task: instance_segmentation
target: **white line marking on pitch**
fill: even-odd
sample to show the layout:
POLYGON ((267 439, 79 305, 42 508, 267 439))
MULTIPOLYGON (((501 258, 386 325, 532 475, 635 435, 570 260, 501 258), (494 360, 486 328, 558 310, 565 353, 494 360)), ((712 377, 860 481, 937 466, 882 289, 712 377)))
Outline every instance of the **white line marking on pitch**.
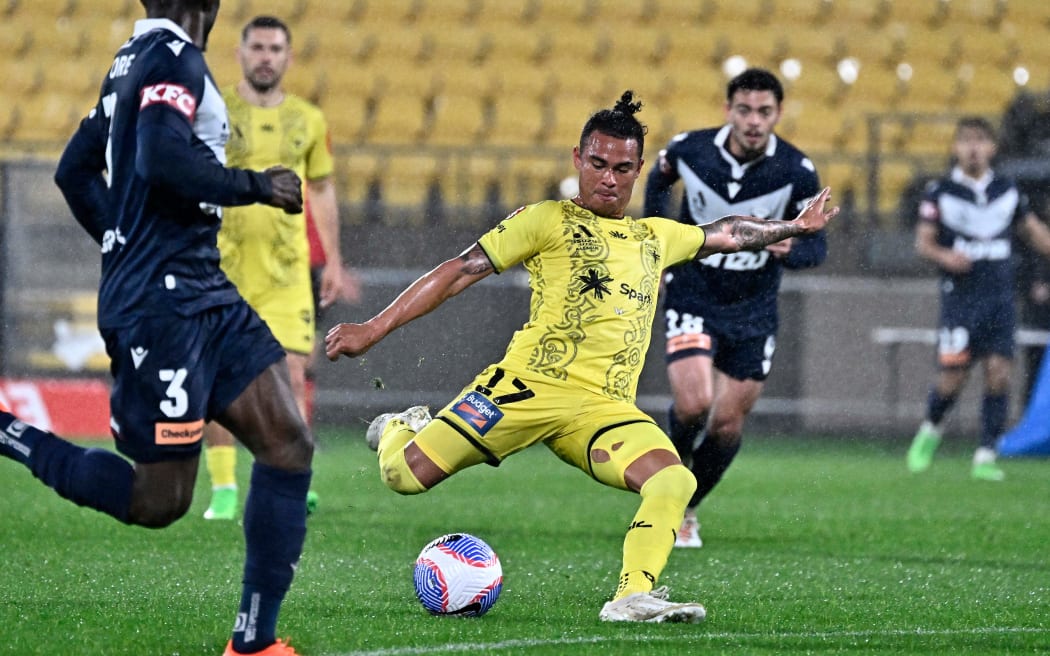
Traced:
POLYGON ((1050 629, 1019 627, 986 627, 982 628, 951 630, 929 630, 923 629, 826 632, 772 633, 699 633, 688 636, 601 636, 540 640, 511 640, 489 643, 473 643, 451 644, 416 647, 398 647, 373 650, 349 652, 331 656, 420 656, 464 652, 492 653, 504 650, 550 646, 632 642, 693 642, 701 640, 768 639, 826 639, 858 637, 892 637, 1014 634, 1039 634, 1050 633, 1050 629))

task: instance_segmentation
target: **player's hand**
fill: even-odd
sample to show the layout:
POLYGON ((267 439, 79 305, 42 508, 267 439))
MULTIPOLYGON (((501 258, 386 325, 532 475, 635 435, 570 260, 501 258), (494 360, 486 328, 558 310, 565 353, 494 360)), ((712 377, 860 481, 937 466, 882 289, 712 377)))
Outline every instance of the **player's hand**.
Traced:
POLYGON ((361 283, 357 274, 345 267, 329 264, 322 269, 319 299, 320 307, 324 310, 339 301, 355 304, 361 300, 361 283))
POLYGON ((973 264, 972 260, 965 254, 954 250, 946 249, 938 263, 943 270, 954 275, 959 275, 968 273, 971 271, 973 264))
POLYGON ((269 178, 272 186, 272 194, 269 204, 282 209, 289 214, 298 214, 303 212, 302 182, 298 175, 290 169, 280 166, 274 166, 263 172, 269 178))
POLYGON ((778 242, 775 242, 766 246, 765 249, 772 254, 774 258, 781 259, 786 258, 789 254, 792 248, 793 242, 793 238, 789 237, 778 242))
POLYGON ((803 229, 804 233, 809 234, 816 232, 826 227, 827 223, 839 213, 840 209, 837 205, 829 209, 825 208, 831 192, 830 187, 825 187, 819 194, 808 201, 805 207, 794 221, 803 229))
POLYGON ((326 356, 332 361, 336 361, 342 354, 352 358, 362 355, 368 351, 378 340, 369 324, 340 323, 329 330, 325 338, 325 346, 326 356))

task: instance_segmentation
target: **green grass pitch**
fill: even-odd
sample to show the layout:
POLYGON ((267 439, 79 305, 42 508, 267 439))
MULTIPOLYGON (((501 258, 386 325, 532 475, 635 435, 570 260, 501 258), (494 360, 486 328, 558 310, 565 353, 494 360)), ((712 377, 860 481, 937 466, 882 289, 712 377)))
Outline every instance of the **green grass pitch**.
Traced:
MULTIPOLYGON (((402 497, 384 488, 360 433, 327 430, 320 433, 313 488, 322 496, 319 511, 310 518, 306 548, 278 628, 304 656, 397 656, 443 654, 603 654, 1030 654, 1050 652, 1050 477, 1046 460, 1007 461, 1005 483, 976 483, 968 478, 968 454, 949 444, 928 475, 911 476, 905 470, 901 443, 750 437, 732 470, 701 509, 704 549, 673 552, 660 583, 670 585, 673 599, 702 601, 709 615, 701 625, 609 625, 596 618, 616 584, 623 535, 638 502, 634 495, 601 487, 539 446, 514 457, 497 469, 483 466, 460 474, 424 496, 402 497), (505 579, 502 597, 488 615, 478 619, 429 617, 413 596, 412 563, 424 543, 451 530, 474 533, 488 541, 502 557, 505 579)), ((125 527, 93 511, 75 508, 43 487, 18 465, 1 461, 0 544, 4 577, 0 590, 0 655, 221 655, 238 601, 243 544, 239 524, 200 519, 207 501, 202 485, 190 514, 171 528, 155 531, 125 527)), ((246 480, 248 455, 241 452, 242 480, 246 480)))

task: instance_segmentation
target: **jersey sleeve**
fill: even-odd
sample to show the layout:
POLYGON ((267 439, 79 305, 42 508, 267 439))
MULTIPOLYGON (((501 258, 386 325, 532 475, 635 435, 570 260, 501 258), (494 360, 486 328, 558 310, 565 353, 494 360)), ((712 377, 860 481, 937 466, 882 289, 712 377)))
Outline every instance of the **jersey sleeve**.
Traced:
POLYGON ((101 103, 82 121, 66 146, 59 161, 54 178, 76 220, 100 246, 106 231, 111 228, 110 203, 108 189, 102 172, 106 169, 105 153, 107 133, 101 103))
POLYGON ((940 184, 936 181, 932 181, 926 185, 923 191, 919 206, 919 220, 925 223, 931 223, 936 224, 940 222, 940 213, 938 201, 940 193, 940 184))
POLYGON ((551 233, 551 217, 557 214, 543 209, 554 200, 543 203, 522 207, 511 214, 479 239, 478 243, 485 252, 498 274, 534 255, 542 250, 551 233))
POLYGON ((659 217, 654 217, 642 220, 647 222, 665 245, 665 258, 664 267, 670 266, 694 259, 706 240, 706 235, 702 227, 659 217))
POLYGON ((330 176, 333 172, 334 168, 331 146, 330 136, 326 119, 320 109, 310 112, 311 133, 314 137, 313 143, 307 155, 305 174, 307 180, 316 180, 330 176))
POLYGON ((208 71, 200 52, 184 45, 178 54, 166 45, 156 49, 139 91, 139 113, 136 126, 137 144, 135 161, 136 171, 148 182, 180 196, 222 206, 235 206, 267 201, 272 196, 272 187, 267 176, 257 172, 225 167, 205 148, 195 147, 193 127, 197 109, 203 99, 208 71))

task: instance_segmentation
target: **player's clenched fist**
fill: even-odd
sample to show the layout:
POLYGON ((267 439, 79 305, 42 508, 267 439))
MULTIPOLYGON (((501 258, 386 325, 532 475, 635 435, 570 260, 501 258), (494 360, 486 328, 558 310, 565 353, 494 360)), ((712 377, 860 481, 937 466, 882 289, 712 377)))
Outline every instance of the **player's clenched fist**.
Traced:
POLYGON ((289 214, 298 214, 303 212, 302 182, 298 175, 292 170, 281 166, 276 166, 268 169, 264 172, 270 180, 272 187, 271 205, 282 209, 289 214))
POLYGON ((374 335, 368 324, 340 323, 329 330, 325 338, 326 356, 333 361, 337 360, 341 354, 350 357, 356 357, 365 353, 378 341, 374 335))

